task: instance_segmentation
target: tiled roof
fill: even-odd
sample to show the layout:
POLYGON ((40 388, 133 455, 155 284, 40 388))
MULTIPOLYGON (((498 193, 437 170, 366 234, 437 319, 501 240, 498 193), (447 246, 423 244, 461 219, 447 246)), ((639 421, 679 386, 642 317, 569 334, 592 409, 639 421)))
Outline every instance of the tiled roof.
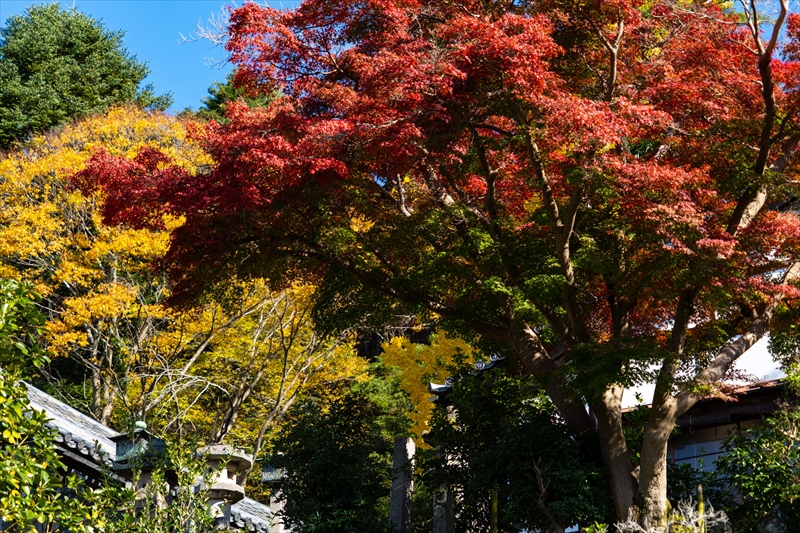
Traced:
MULTIPOLYGON (((755 383, 742 385, 726 392, 729 396, 744 397, 757 393, 772 390, 778 387, 783 387, 783 379, 776 379, 755 383)), ((697 404, 716 401, 729 401, 725 399, 715 396, 711 396, 699 399, 697 404)), ((635 410, 641 406, 627 407, 622 409, 622 413, 625 414, 635 410)), ((645 407, 651 407, 653 404, 641 404, 645 407)))
POLYGON ((269 530, 272 517, 272 513, 268 507, 256 501, 249 498, 245 498, 231 506, 231 526, 241 529, 245 529, 250 531, 265 532, 269 530))
MULTIPOLYGON (((112 458, 116 456, 116 444, 109 438, 118 435, 116 431, 102 424, 35 387, 25 382, 31 407, 40 411, 44 411, 49 419, 48 426, 59 432, 55 439, 59 445, 92 461, 99 466, 102 461, 110 466, 112 458)), ((269 528, 272 514, 268 506, 247 497, 231 506, 231 528, 257 532, 267 532, 269 528)))
POLYGON ((49 419, 48 426, 56 430, 58 434, 55 439, 58 444, 72 451, 97 462, 103 461, 110 465, 111 458, 116 454, 116 446, 109 438, 119 433, 102 424, 29 384, 25 383, 30 403, 34 409, 44 411, 49 419))

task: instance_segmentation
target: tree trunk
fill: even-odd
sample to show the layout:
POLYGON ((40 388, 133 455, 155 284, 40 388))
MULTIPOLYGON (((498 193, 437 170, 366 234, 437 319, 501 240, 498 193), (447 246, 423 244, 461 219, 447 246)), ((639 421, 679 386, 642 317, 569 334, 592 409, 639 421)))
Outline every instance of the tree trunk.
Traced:
POLYGON ((542 345, 537 335, 527 326, 522 326, 519 331, 510 332, 510 343, 514 351, 519 357, 525 368, 543 384, 545 391, 558 410, 565 422, 574 430, 580 432, 593 430, 593 425, 586 409, 580 399, 571 394, 569 385, 564 377, 555 376, 556 365, 542 345))
POLYGON ((666 517, 667 507, 667 444, 676 421, 675 401, 671 397, 656 414, 656 406, 645 429, 641 456, 639 482, 636 504, 643 510, 651 525, 660 527, 666 517))
POLYGON ((102 376, 102 390, 103 404, 98 421, 106 426, 110 425, 114 404, 114 391, 112 382, 111 371, 109 371, 102 376))
POLYGON ((91 369, 92 389, 92 398, 91 411, 94 418, 99 421, 102 417, 103 403, 104 394, 103 393, 103 381, 101 369, 92 365, 91 369))
POLYGON ((621 402, 624 389, 618 386, 612 386, 596 401, 591 405, 597 417, 601 452, 605 464, 609 472, 609 484, 611 489, 615 510, 618 520, 623 521, 628 519, 630 510, 633 505, 637 482, 637 476, 631 461, 622 427, 622 421, 621 402))

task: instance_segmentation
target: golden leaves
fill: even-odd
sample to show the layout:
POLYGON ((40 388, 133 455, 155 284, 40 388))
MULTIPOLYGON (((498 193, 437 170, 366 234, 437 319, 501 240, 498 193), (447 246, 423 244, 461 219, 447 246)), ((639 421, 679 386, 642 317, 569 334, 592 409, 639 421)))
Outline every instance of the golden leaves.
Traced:
POLYGON ((474 353, 471 347, 462 340, 441 334, 432 336, 430 345, 416 344, 404 337, 396 337, 382 345, 384 351, 381 357, 382 361, 389 366, 395 366, 401 369, 403 377, 401 385, 410 395, 417 412, 410 417, 416 423, 412 431, 419 437, 427 430, 433 407, 427 387, 428 382, 432 381, 441 383, 449 374, 448 367, 454 366, 458 355, 462 356, 468 361, 474 360, 474 353))
POLYGON ((362 216, 357 215, 350 218, 350 227, 353 232, 358 233, 365 233, 369 231, 374 225, 374 221, 369 220, 362 216))
MULTIPOLYGON (((88 287, 105 277, 108 264, 116 263, 115 269, 141 273, 148 262, 164 253, 168 244, 168 233, 103 227, 98 214, 99 195, 90 199, 67 185, 67 178, 82 168, 95 149, 101 146, 111 154, 133 158, 143 146, 160 149, 191 173, 209 162, 208 156, 194 143, 187 140, 184 124, 179 120, 163 114, 145 112, 134 107, 119 107, 70 125, 56 132, 36 137, 26 149, 10 153, 0 161, 0 195, 4 198, 0 210, 0 261, 6 274, 16 279, 25 278, 40 283, 88 287)), ((168 228, 173 229, 183 222, 179 219, 168 220, 168 228)))

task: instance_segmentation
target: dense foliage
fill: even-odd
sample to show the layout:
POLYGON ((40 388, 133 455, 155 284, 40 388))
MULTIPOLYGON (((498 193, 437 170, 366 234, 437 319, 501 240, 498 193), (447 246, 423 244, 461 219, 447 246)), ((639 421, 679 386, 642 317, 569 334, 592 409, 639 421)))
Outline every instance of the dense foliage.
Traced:
POLYGON ((431 481, 435 486, 445 482, 459 491, 455 513, 458 530, 486 530, 490 521, 490 496, 493 488, 499 489, 498 522, 500 531, 519 532, 528 530, 561 531, 577 522, 585 526, 597 521, 605 521, 612 512, 611 498, 604 482, 605 473, 585 436, 578 436, 556 417, 553 407, 532 380, 511 376, 502 371, 494 370, 475 377, 466 370, 459 375, 453 392, 447 396, 452 403, 451 410, 437 409, 433 417, 431 439, 437 445, 424 466, 432 471, 431 481))
MULTIPOLYGON (((129 106, 114 108, 31 140, 24 150, 13 150, 0 160, 0 193, 4 198, 0 211, 0 272, 11 278, 31 281, 44 296, 48 330, 42 339, 52 360, 35 383, 108 425, 124 428, 135 420, 148 420, 152 428, 182 434, 196 434, 209 441, 239 442, 260 450, 266 428, 277 421, 308 384, 352 377, 364 372, 365 362, 356 358, 346 336, 327 338, 316 334, 311 324, 312 286, 299 284, 282 292, 272 291, 261 279, 245 283, 231 279, 215 298, 181 310, 164 306, 170 287, 150 266, 167 250, 167 232, 107 227, 98 218, 102 195, 80 193, 69 186, 65 178, 81 168, 99 144, 109 152, 133 158, 141 147, 153 147, 173 155, 191 172, 209 160, 196 144, 186 139, 186 121, 129 106)), ((167 219, 168 225, 180 225, 180 219, 167 219)))
POLYGON ((97 153, 79 179, 102 184, 107 195, 104 214, 106 222, 159 227, 162 213, 187 217, 172 233, 170 249, 162 264, 173 280, 174 301, 186 301, 234 275, 264 277, 280 287, 299 279, 318 281, 315 319, 327 330, 372 323, 381 326, 398 314, 421 314, 492 350, 512 356, 541 382, 561 417, 576 431, 592 428, 585 404, 595 413, 617 516, 624 520, 635 504, 657 517, 666 513, 666 443, 677 418, 716 386, 738 357, 769 331, 774 314, 800 295, 795 287, 800 222, 789 206, 798 193, 794 155, 800 139, 800 19, 780 0, 772 26, 765 26, 756 1, 742 2, 737 13, 724 1, 623 0, 514 2, 410 0, 308 1, 288 12, 248 3, 232 12, 227 46, 237 70, 235 82, 252 93, 281 95, 261 109, 236 101, 225 108, 229 124, 209 123, 194 134, 214 162, 195 175, 157 155, 130 160, 97 153), (644 429, 638 470, 633 467, 622 429, 622 390, 648 379, 657 383, 651 414, 644 429))
POLYGON ((762 530, 764 521, 775 513, 782 513, 791 533, 800 530, 800 408, 796 405, 784 404, 774 415, 765 419, 763 425, 749 428, 747 432, 734 436, 725 442, 724 447, 726 454, 716 461, 717 469, 743 499, 743 508, 736 512, 746 518, 741 528, 748 532, 762 530))
POLYGON ((450 374, 451 369, 460 364, 473 362, 477 355, 469 344, 458 338, 453 338, 440 334, 432 334, 428 343, 415 343, 405 336, 397 336, 382 344, 380 360, 388 366, 399 368, 400 386, 408 393, 414 409, 409 415, 414 423, 412 433, 416 438, 417 446, 424 447, 423 434, 430 430, 430 422, 435 405, 430 401, 431 395, 428 389, 428 382, 443 383, 450 374))
POLYGON ((355 385, 344 394, 306 399, 295 406, 276 439, 271 457, 271 465, 285 469, 287 478, 281 484, 280 495, 286 502, 282 512, 285 524, 298 533, 337 533, 343 531, 358 531, 368 533, 390 533, 392 529, 388 522, 393 448, 395 438, 407 435, 410 422, 407 415, 410 405, 408 398, 398 387, 397 379, 379 366, 373 366, 373 379, 355 385))
MULTIPOLYGON (((66 524, 80 523, 91 511, 80 517, 80 505, 70 505, 56 490, 62 486, 62 478, 59 471, 63 466, 56 453, 53 441, 53 431, 46 427, 46 418, 42 412, 31 412, 24 385, 18 381, 20 377, 18 369, 26 363, 41 357, 34 350, 31 335, 37 335, 44 319, 34 305, 35 294, 30 287, 0 279, 0 488, 0 519, 25 532, 35 524, 53 520, 57 516, 61 516, 66 524), (17 372, 9 371, 15 367, 17 372)), ((75 486, 76 480, 72 479, 70 485, 75 486)))
POLYGON ((236 73, 229 73, 224 82, 215 82, 208 90, 209 95, 202 100, 202 105, 195 115, 198 117, 207 120, 215 120, 221 123, 228 122, 225 112, 226 108, 229 103, 241 100, 251 107, 261 107, 265 106, 273 99, 273 95, 260 95, 253 97, 249 96, 247 90, 234 86, 233 79, 236 73))
POLYGON ((59 3, 33 5, 23 14, 10 17, 0 31, 0 148, 8 148, 14 141, 25 140, 27 136, 67 122, 71 119, 102 111, 115 104, 135 101, 143 107, 166 109, 173 101, 169 95, 155 96, 151 85, 140 90, 139 85, 149 73, 148 68, 125 50, 122 44, 123 33, 106 30, 102 23, 74 9, 63 9, 59 3))
POLYGON ((36 305, 41 297, 27 284, 0 279, 0 489, 0 522, 3 531, 14 533, 92 533, 98 531, 109 533, 166 533, 178 531, 193 533, 209 531, 212 521, 208 506, 208 490, 195 487, 197 479, 218 473, 206 470, 206 464, 193 457, 193 448, 177 441, 170 443, 168 455, 154 462, 148 470, 149 484, 137 484, 143 472, 135 470, 131 484, 123 486, 109 473, 99 487, 92 486, 81 476, 68 471, 55 444, 56 431, 50 427, 47 413, 33 409, 28 399, 25 382, 20 381, 22 369, 42 368, 48 359, 40 351, 38 344, 45 320, 36 305), (178 487, 172 494, 167 491, 167 478, 178 487))

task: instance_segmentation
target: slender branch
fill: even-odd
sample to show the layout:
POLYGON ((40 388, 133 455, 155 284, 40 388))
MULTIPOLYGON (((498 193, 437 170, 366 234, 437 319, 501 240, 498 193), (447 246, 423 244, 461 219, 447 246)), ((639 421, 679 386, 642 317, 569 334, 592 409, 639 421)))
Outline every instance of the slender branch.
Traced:
POLYGON ((609 72, 606 81, 606 86, 604 98, 606 102, 612 102, 616 82, 618 66, 618 57, 619 49, 624 33, 624 20, 621 19, 618 23, 617 33, 613 41, 609 40, 593 21, 589 21, 595 33, 599 38, 609 53, 609 72))
POLYGON ((746 226, 752 221, 761 209, 766 201, 768 190, 762 179, 765 174, 771 148, 773 144, 772 133, 777 115, 774 91, 774 82, 771 66, 772 56, 784 21, 788 10, 788 0, 780 0, 781 12, 773 27, 772 35, 765 48, 759 34, 759 27, 756 0, 750 0, 750 10, 746 12, 749 25, 759 53, 758 67, 762 88, 762 96, 765 106, 765 114, 762 126, 758 148, 758 153, 754 169, 754 175, 758 183, 748 188, 739 200, 728 224, 727 231, 730 235, 735 235, 737 231, 746 226))
POLYGON ((556 532, 563 533, 565 529, 558 519, 550 510, 546 505, 546 501, 548 494, 548 490, 550 483, 549 479, 545 484, 541 467, 541 457, 533 463, 532 467, 536 476, 540 494, 537 500, 537 506, 540 510, 548 519, 556 532))
POLYGON ((405 217, 410 217, 412 213, 406 206, 406 198, 405 191, 402 180, 401 176, 399 174, 395 176, 395 183, 396 189, 398 193, 399 199, 397 200, 397 204, 400 211, 405 217))

